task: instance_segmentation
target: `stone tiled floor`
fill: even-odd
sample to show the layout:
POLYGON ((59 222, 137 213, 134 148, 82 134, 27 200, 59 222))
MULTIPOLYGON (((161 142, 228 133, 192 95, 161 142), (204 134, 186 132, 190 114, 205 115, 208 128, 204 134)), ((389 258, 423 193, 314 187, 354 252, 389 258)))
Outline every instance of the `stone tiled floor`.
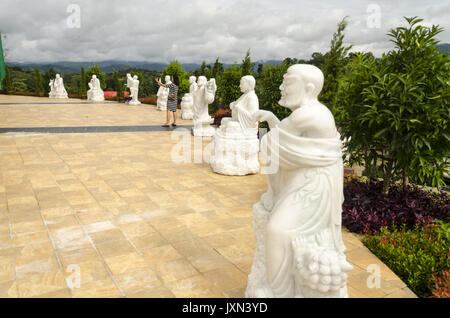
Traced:
MULTIPOLYGON (((227 177, 213 173, 208 164, 185 163, 176 165, 171 158, 172 147, 179 141, 172 139, 169 132, 127 132, 123 133, 57 134, 0 134, 0 297, 243 297, 252 261, 255 243, 252 231, 251 207, 266 189, 265 176, 227 177), (81 274, 80 286, 73 285, 77 268, 81 274)), ((132 107, 113 103, 97 104, 42 105, 28 105, 24 103, 47 102, 45 98, 10 96, 0 95, 0 127, 86 126, 115 125, 157 125, 163 122, 165 114, 148 105, 132 107), (3 105, 8 102, 25 104, 11 106, 3 105)), ((348 258, 355 268, 349 275, 348 288, 350 297, 415 297, 395 275, 363 246, 356 236, 344 230, 344 237, 348 258), (366 271, 369 264, 379 264, 381 271, 380 288, 368 288, 367 282, 371 274, 366 271)), ((188 125, 193 123, 179 120, 180 125, 188 125)), ((205 147, 211 140, 204 140, 205 147)))

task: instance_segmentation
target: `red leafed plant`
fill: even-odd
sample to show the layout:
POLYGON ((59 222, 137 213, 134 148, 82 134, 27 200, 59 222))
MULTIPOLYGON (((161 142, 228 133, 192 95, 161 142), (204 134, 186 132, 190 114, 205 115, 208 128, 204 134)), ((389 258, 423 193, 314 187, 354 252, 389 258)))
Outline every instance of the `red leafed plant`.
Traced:
POLYGON ((446 270, 440 272, 432 276, 432 280, 434 285, 432 289, 432 294, 431 298, 450 298, 450 269, 446 269, 446 270))

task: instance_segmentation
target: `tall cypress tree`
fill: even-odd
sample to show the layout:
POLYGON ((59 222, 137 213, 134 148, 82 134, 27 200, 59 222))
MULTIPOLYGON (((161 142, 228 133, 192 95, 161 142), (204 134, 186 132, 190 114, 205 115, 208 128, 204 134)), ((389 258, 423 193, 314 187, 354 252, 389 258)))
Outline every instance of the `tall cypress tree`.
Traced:
POLYGON ((37 93, 39 93, 39 94, 44 92, 44 87, 42 81, 42 77, 40 72, 37 66, 35 69, 35 88, 37 93))
POLYGON ((83 96, 87 94, 87 90, 86 85, 87 85, 86 81, 86 77, 84 68, 82 67, 81 66, 80 87, 79 92, 81 96, 83 96))
POLYGON ((4 85, 3 87, 5 91, 12 91, 13 89, 13 87, 11 77, 10 69, 7 66, 5 69, 5 77, 3 81, 4 85))
POLYGON ((242 76, 249 75, 251 75, 252 71, 251 73, 252 66, 250 56, 250 48, 247 52, 245 57, 243 61, 242 60, 241 68, 242 76))

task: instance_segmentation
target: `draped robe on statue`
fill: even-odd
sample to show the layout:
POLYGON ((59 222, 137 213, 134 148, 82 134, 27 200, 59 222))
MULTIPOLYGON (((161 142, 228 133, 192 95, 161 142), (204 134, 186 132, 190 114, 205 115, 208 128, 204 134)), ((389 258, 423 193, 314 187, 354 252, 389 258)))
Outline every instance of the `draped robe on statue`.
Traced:
MULTIPOLYGON (((257 247, 246 293, 247 297, 311 297, 302 291, 302 287, 296 278, 297 264, 308 249, 316 249, 328 246, 328 250, 339 255, 339 262, 344 262, 342 268, 348 269, 343 254, 345 249, 341 234, 341 220, 343 197, 343 176, 342 143, 336 128, 334 138, 315 138, 296 136, 277 126, 261 139, 261 150, 268 164, 279 163, 279 170, 274 174, 268 174, 268 192, 263 195, 260 202, 254 204, 254 224, 257 247), (261 287, 269 292, 261 295, 261 287)), ((346 287, 341 287, 337 293, 346 296, 346 287)))

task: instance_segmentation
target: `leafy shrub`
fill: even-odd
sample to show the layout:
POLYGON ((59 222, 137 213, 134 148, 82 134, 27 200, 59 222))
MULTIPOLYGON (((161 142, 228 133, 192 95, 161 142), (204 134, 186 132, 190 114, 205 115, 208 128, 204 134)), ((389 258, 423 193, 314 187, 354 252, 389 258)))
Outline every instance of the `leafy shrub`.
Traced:
POLYGON ((439 51, 437 35, 444 30, 437 26, 426 27, 418 24, 423 20, 416 18, 406 18, 409 26, 395 28, 388 34, 395 45, 395 49, 383 55, 381 59, 375 59, 368 56, 359 55, 350 62, 346 74, 340 82, 334 115, 350 154, 350 163, 364 165, 369 176, 378 176, 383 178, 385 192, 396 180, 402 180, 406 184, 408 180, 424 184, 428 179, 432 186, 444 186, 443 177, 449 166, 450 135, 448 126, 450 103, 450 57, 439 51))
POLYGON ((394 228, 393 231, 384 226, 377 235, 368 235, 363 238, 363 243, 383 262, 405 282, 411 290, 420 297, 429 297, 432 293, 433 274, 434 275, 444 270, 448 270, 450 265, 449 250, 450 241, 448 237, 443 234, 443 226, 449 226, 438 222, 433 222, 423 226, 417 225, 411 230, 394 228))
POLYGON ((447 269, 437 274, 433 274, 432 277, 433 284, 432 293, 432 298, 450 298, 450 269, 447 269))
POLYGON ((386 195, 383 191, 383 183, 380 181, 372 180, 368 182, 362 182, 356 179, 351 180, 344 185, 344 194, 345 200, 343 206, 343 213, 342 217, 343 223, 350 231, 360 233, 370 233, 378 231, 381 227, 386 226, 388 227, 405 225, 407 229, 411 229, 418 223, 425 223, 433 219, 439 219, 447 222, 450 221, 450 197, 445 191, 434 192, 422 189, 414 185, 408 185, 404 187, 401 185, 393 185, 386 195))

